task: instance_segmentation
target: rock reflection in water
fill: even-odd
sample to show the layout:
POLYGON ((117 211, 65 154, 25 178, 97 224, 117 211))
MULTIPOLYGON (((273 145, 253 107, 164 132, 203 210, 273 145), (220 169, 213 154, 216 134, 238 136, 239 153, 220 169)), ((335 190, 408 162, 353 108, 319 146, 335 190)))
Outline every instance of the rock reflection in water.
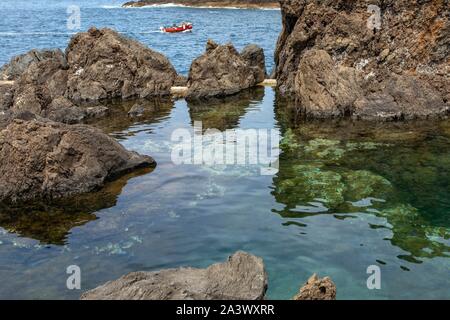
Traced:
POLYGON ((208 102, 198 103, 188 103, 189 111, 192 123, 193 125, 195 121, 201 121, 202 123, 203 130, 212 129, 216 129, 222 131, 235 128, 239 125, 240 119, 244 116, 251 105, 260 102, 264 99, 265 91, 263 87, 259 87, 243 91, 236 95, 217 100, 212 100, 208 102))
POLYGON ((108 115, 99 119, 93 119, 88 123, 101 129, 106 133, 113 135, 117 139, 125 138, 121 132, 126 132, 126 136, 131 136, 139 132, 138 131, 126 130, 135 125, 141 125, 157 123, 167 118, 174 107, 174 103, 171 99, 163 98, 154 98, 150 99, 146 99, 123 101, 112 101, 103 104, 109 108, 108 115))
POLYGON ((20 206, 12 206, 0 205, 0 226, 10 233, 14 233, 22 237, 31 238, 37 240, 42 244, 62 245, 66 244, 68 235, 73 228, 80 226, 97 219, 95 213, 103 209, 112 207, 116 205, 118 196, 120 195, 128 180, 138 176, 150 173, 154 169, 148 168, 144 168, 123 176, 113 182, 109 182, 106 186, 97 192, 83 195, 70 199, 55 202, 50 204, 42 203, 32 203, 20 206))
POLYGON ((305 228, 304 218, 321 214, 332 214, 338 219, 353 217, 365 219, 364 214, 376 217, 377 224, 370 219, 369 227, 373 229, 383 228, 390 231, 392 235, 385 239, 406 252, 397 258, 414 263, 421 263, 424 258, 443 257, 450 257, 450 219, 448 215, 450 204, 445 190, 449 191, 450 171, 450 136, 445 132, 446 122, 439 123, 367 124, 348 121, 326 122, 308 122, 292 124, 290 115, 284 114, 278 110, 278 116, 282 125, 283 139, 281 143, 280 171, 273 179, 273 195, 278 203, 283 205, 283 209, 272 209, 287 220, 286 226, 297 225, 305 228))

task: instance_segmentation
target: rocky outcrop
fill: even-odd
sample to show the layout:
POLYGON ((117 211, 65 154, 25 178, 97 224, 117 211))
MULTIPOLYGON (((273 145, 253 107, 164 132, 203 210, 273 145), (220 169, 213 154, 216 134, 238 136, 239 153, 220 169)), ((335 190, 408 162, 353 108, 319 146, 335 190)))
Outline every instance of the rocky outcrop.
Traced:
MULTIPOLYGON (((268 285, 268 279, 262 259, 247 253, 239 251, 233 255, 225 262, 212 265, 205 269, 185 268, 169 269, 153 272, 134 272, 82 294, 81 300, 264 300, 268 285)), ((336 286, 329 277, 320 278, 315 273, 303 286, 293 300, 336 300, 336 286)))
POLYGON ((267 289, 267 276, 262 259, 243 252, 237 252, 229 258, 227 262, 215 264, 205 269, 184 268, 163 270, 155 272, 138 272, 127 275, 115 281, 109 282, 104 285, 83 294, 81 299, 86 300, 263 300, 267 289))
POLYGON ((137 97, 142 98, 169 95, 170 89, 178 78, 175 70, 167 58, 161 54, 150 49, 138 42, 125 37, 112 30, 91 28, 88 32, 76 35, 71 41, 66 51, 67 59, 69 65, 67 85, 67 97, 74 101, 93 101, 109 98, 128 98, 137 97))
POLYGON ((13 120, 4 130, 0 131, 0 202, 11 203, 42 199, 47 200, 63 198, 93 191, 103 186, 105 182, 120 175, 140 167, 155 166, 153 158, 127 151, 117 142, 93 127, 82 125, 76 125, 72 126, 40 119, 30 121, 20 120, 13 120))
POLYGON ((260 47, 254 44, 250 44, 243 49, 241 53, 241 57, 246 61, 253 71, 254 76, 257 83, 260 83, 264 81, 267 75, 265 63, 265 57, 264 50, 260 47))
POLYGON ((154 5, 167 4, 176 4, 188 6, 199 7, 227 7, 250 8, 278 8, 279 6, 277 1, 271 0, 142 0, 138 1, 130 1, 123 4, 123 7, 141 7, 154 5))
POLYGON ((300 291, 292 300, 336 300, 336 287, 332 280, 328 277, 323 278, 319 278, 315 273, 313 276, 308 279, 308 280, 300 290, 300 291))
POLYGON ((81 107, 74 105, 71 101, 64 97, 56 97, 50 104, 41 114, 44 117, 54 121, 61 122, 67 124, 75 124, 79 123, 84 122, 90 119, 99 118, 106 116, 109 112, 109 108, 104 106, 99 105, 95 106, 81 106, 81 107))
POLYGON ((221 98, 236 94, 241 91, 255 86, 259 83, 261 71, 265 73, 265 67, 260 66, 261 52, 255 45, 245 51, 245 56, 243 56, 236 50, 232 44, 219 45, 211 40, 208 40, 205 53, 194 61, 191 66, 188 79, 188 89, 186 99, 190 101, 207 100, 213 98, 221 98))
POLYGON ((280 93, 294 99, 299 110, 308 115, 323 117, 334 117, 354 114, 356 118, 389 120, 437 117, 445 117, 449 114, 450 67, 448 46, 450 42, 450 24, 446 10, 446 1, 437 0, 423 1, 394 0, 384 1, 359 0, 359 1, 280 0, 282 10, 283 30, 278 40, 276 52, 276 76, 280 93), (393 84, 400 85, 401 90, 394 90, 393 84))
POLYGON ((50 50, 38 50, 34 49, 26 53, 12 58, 10 62, 4 65, 0 70, 0 81, 7 81, 16 80, 28 69, 30 65, 46 60, 53 59, 61 59, 61 63, 63 64, 65 60, 62 53, 60 49, 50 50))
POLYGON ((91 117, 105 114, 105 110, 101 108, 91 108, 80 107, 83 102, 90 102, 115 98, 127 99, 136 97, 141 98, 146 98, 169 95, 171 87, 175 84, 185 84, 186 79, 178 75, 168 60, 162 54, 155 52, 136 41, 127 38, 112 30, 91 28, 88 32, 77 34, 71 41, 65 53, 60 50, 49 50, 41 51, 33 50, 26 54, 12 59, 10 63, 4 66, 0 74, 3 78, 14 80, 14 82, 0 81, 0 111, 10 109, 13 113, 28 112, 57 121, 68 123, 77 123, 91 117))

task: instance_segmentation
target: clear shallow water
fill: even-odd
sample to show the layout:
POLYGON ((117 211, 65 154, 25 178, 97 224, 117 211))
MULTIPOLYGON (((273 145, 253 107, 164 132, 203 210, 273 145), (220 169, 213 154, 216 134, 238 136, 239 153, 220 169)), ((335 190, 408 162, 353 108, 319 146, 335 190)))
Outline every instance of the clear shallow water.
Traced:
MULTIPOLYGON (((130 272, 184 266, 202 267, 221 261, 237 250, 244 250, 263 257, 269 274, 269 299, 289 299, 312 273, 331 276, 337 285, 339 299, 432 298, 449 299, 450 211, 450 122, 402 125, 398 124, 383 125, 319 122, 293 126, 283 104, 270 87, 247 93, 212 108, 190 106, 184 101, 148 101, 149 113, 139 120, 129 119, 126 114, 134 102, 107 104, 113 112, 110 117, 93 124, 115 137, 128 148, 154 157, 159 164, 154 171, 146 170, 123 177, 99 192, 56 205, 35 204, 26 208, 0 208, 0 298, 79 298, 80 292, 66 290, 66 267, 75 264, 81 266, 83 291, 130 272), (261 176, 255 167, 214 168, 202 166, 175 166, 170 159, 172 131, 179 128, 192 128, 194 121, 200 121, 208 128, 223 130, 234 128, 278 128, 284 135, 279 173, 274 176, 261 176), (382 272, 382 291, 371 291, 366 288, 367 266, 380 265, 382 272)), ((41 8, 42 2, 14 2, 28 10, 40 12, 38 24, 34 15, 28 20, 11 8, 11 0, 0 3, 2 19, 10 9, 8 30, 39 30, 64 31, 59 27, 57 11, 64 14, 66 3, 54 1, 49 9, 41 8), (47 10, 51 10, 54 21, 44 18, 47 10)), ((66 46, 68 36, 30 36, 26 38, 16 36, 0 37, 1 51, 22 52, 39 45, 43 47, 66 46)), ((104 25, 118 25, 130 31, 138 29, 137 16, 125 15, 123 9, 102 9, 107 2, 84 2, 92 19, 104 21, 104 25)), ((195 56, 201 53, 207 34, 197 43, 197 34, 188 35, 195 50, 180 52, 166 36, 156 33, 152 41, 162 48, 167 45, 167 54, 179 71, 188 69, 184 54, 195 56)), ((271 17, 279 23, 279 11, 211 10, 222 18, 228 17, 235 24, 250 23, 248 19, 236 19, 236 13, 258 17, 258 24, 265 25, 271 17)), ((178 13, 181 19, 191 10, 195 16, 208 15, 210 10, 166 8, 162 9, 129 9, 132 15, 142 15, 141 19, 156 12, 171 22, 178 13)), ((267 45, 268 55, 273 51, 276 35, 269 37, 265 31, 242 35, 242 31, 235 36, 243 45, 252 37, 264 39, 248 41, 267 45)), ((231 33, 218 33, 216 40, 231 38, 231 33)), ((214 25, 215 19, 205 19, 214 25)), ((136 35, 148 40, 147 35, 136 35)))
POLYGON ((153 156, 158 163, 157 169, 138 172, 110 184, 100 192, 82 197, 60 206, 36 206, 16 209, 4 208, 0 211, 0 298, 78 298, 80 291, 67 291, 65 268, 74 263, 82 268, 82 287, 86 290, 129 272, 183 266, 204 267, 212 263, 225 260, 227 256, 238 250, 244 250, 263 257, 269 274, 269 299, 287 299, 293 296, 304 281, 314 272, 332 277, 337 285, 339 299, 432 298, 449 299, 450 205, 448 194, 450 177, 450 126, 448 122, 435 123, 424 126, 418 124, 381 126, 353 125, 346 123, 307 123, 293 128, 286 119, 282 103, 276 100, 274 91, 266 87, 209 109, 188 106, 184 100, 174 102, 148 101, 149 115, 138 121, 128 120, 126 113, 134 103, 108 105, 115 111, 110 118, 94 124, 118 139, 128 148, 153 156), (284 133, 279 173, 274 176, 260 176, 254 167, 213 168, 204 166, 174 165, 171 160, 171 134, 177 128, 192 128, 193 121, 204 120, 205 126, 224 130, 234 128, 278 128, 284 133), (382 291, 369 291, 366 286, 366 267, 376 264, 382 268, 382 291))
POLYGON ((217 42, 224 43, 231 41, 239 50, 251 43, 256 43, 265 49, 268 71, 272 70, 273 64, 273 54, 277 37, 281 29, 281 16, 279 10, 258 10, 212 9, 169 7, 159 8, 150 7, 138 8, 120 8, 123 1, 113 0, 85 0, 77 1, 61 0, 37 1, 15 0, 1 0, 0 5, 0 66, 9 61, 12 56, 26 52, 34 48, 57 48, 65 49, 72 35, 79 31, 85 31, 91 26, 112 28, 145 44, 153 49, 163 53, 171 60, 178 72, 186 75, 193 60, 204 52, 207 39, 211 38, 217 42), (176 34, 170 35, 159 32, 160 26, 174 24, 182 21, 189 21, 194 23, 194 32, 189 34, 176 34), (81 30, 68 30, 67 25, 68 16, 67 9, 71 5, 78 5, 81 10, 81 30))

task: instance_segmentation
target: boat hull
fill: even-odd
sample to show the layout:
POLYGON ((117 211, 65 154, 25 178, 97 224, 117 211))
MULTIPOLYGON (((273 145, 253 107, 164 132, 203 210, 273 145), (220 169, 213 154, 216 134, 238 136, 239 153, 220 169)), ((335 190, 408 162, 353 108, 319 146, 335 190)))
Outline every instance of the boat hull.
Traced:
POLYGON ((193 28, 193 26, 191 25, 185 25, 187 26, 179 27, 166 27, 168 28, 162 27, 161 30, 162 32, 167 33, 176 33, 187 32, 191 32, 193 28))

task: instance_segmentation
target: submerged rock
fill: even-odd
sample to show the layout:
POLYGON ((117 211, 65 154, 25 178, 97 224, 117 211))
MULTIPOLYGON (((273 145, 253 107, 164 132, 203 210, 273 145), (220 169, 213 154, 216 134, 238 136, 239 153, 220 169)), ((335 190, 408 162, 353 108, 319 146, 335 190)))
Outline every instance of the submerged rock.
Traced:
POLYGON ((41 199, 58 199, 93 191, 101 187, 109 180, 140 167, 154 166, 155 162, 152 158, 128 151, 113 139, 92 127, 84 125, 77 125, 71 126, 46 120, 34 120, 30 121, 14 120, 0 134, 0 202, 9 202, 13 203, 41 199))
POLYGON ((210 40, 207 43, 206 51, 203 55, 193 61, 190 70, 188 80, 188 88, 186 100, 191 101, 205 100, 213 98, 221 98, 227 96, 236 94, 243 90, 256 86, 260 79, 260 66, 254 65, 255 61, 251 59, 250 48, 245 58, 239 54, 232 44, 219 45, 210 40))
POLYGON ((275 183, 276 187, 273 193, 278 202, 285 203, 289 208, 294 208, 298 205, 305 205, 320 198, 330 208, 336 207, 344 202, 344 198, 345 184, 340 174, 334 171, 322 169, 320 165, 303 164, 299 164, 289 168, 289 173, 282 168, 280 172, 286 176, 275 178, 275 183))
POLYGON ((336 287, 333 281, 328 277, 323 278, 319 278, 315 273, 313 276, 308 279, 308 280, 300 290, 300 291, 292 300, 336 300, 336 287))
POLYGON ((395 120, 436 117, 446 117, 450 111, 449 90, 450 86, 448 56, 450 21, 446 13, 446 1, 425 1, 418 3, 405 0, 377 1, 373 2, 362 0, 355 1, 281 0, 283 29, 278 41, 275 55, 277 84, 280 93, 296 100, 296 107, 305 114, 314 117, 339 117, 355 114, 356 119, 379 120, 395 120), (380 26, 373 19, 380 9, 380 26))
POLYGON ((164 96, 170 94, 170 89, 178 78, 174 68, 165 56, 150 49, 138 42, 123 36, 113 30, 92 28, 87 32, 78 34, 71 40, 66 51, 67 59, 69 64, 67 96, 75 101, 89 101, 110 98, 120 98, 164 96))
POLYGON ((421 263, 423 259, 437 257, 450 257, 450 246, 448 242, 450 238, 450 229, 444 226, 432 225, 426 219, 425 215, 416 208, 409 204, 401 203, 376 212, 377 216, 385 218, 387 223, 383 226, 391 230, 393 234, 388 239, 392 245, 397 246, 406 252, 398 257, 401 259, 413 263, 421 263))
POLYGON ((392 184, 388 180, 381 176, 365 170, 359 170, 355 171, 344 172, 342 175, 346 184, 346 199, 352 201, 357 201, 372 197, 385 199, 392 190, 392 184))
POLYGON ((262 259, 244 252, 237 252, 225 262, 212 265, 205 269, 183 268, 165 270, 153 272, 137 272, 129 274, 115 281, 109 282, 104 285, 85 293, 81 296, 81 300, 263 300, 267 289, 267 274, 262 259))
MULTIPOLYGON (((66 199, 57 200, 52 202, 36 201, 25 204, 21 203, 16 205, 10 203, 6 204, 0 203, 0 227, 11 233, 15 234, 19 237, 33 239, 38 241, 44 245, 64 245, 68 243, 68 239, 73 228, 79 227, 97 219, 96 212, 108 208, 116 206, 119 197, 129 180, 135 177, 152 172, 152 168, 143 168, 122 176, 108 183, 98 191, 88 193, 66 199)), ((118 226, 114 225, 112 229, 117 230, 118 226)), ((98 227, 94 230, 98 233, 98 227)))

